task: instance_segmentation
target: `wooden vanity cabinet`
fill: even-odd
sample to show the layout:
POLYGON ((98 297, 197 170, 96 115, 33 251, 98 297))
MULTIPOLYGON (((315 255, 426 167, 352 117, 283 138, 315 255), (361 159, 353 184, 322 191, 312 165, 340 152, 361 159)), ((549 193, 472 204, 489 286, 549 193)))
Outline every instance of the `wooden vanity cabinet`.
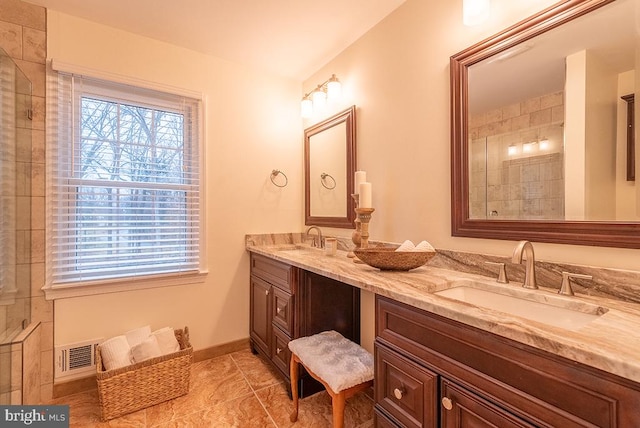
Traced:
POLYGON ((511 340, 381 296, 376 296, 376 355, 375 402, 376 426, 425 427, 565 427, 640 427, 640 384, 511 340), (395 388, 406 393, 394 395, 395 388), (416 403, 422 397, 422 406, 416 403))
MULTIPOLYGON (((360 290, 355 287, 306 271, 252 252, 250 272, 250 344, 252 352, 264 355, 282 375, 289 389, 289 374, 290 352, 288 346, 290 340, 328 330, 335 330, 359 344, 360 338, 360 290)), ((324 389, 322 385, 302 371, 298 387, 301 398, 324 389)))

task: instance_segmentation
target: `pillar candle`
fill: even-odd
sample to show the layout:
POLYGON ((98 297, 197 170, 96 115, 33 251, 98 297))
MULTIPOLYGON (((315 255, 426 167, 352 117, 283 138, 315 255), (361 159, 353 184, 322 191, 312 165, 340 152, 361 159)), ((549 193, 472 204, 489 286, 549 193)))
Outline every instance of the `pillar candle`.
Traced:
POLYGON ((366 182, 366 172, 364 171, 356 171, 355 174, 355 180, 354 193, 358 193, 360 184, 366 182))
POLYGON ((372 208, 372 184, 368 182, 364 182, 359 184, 359 201, 358 208, 372 208))

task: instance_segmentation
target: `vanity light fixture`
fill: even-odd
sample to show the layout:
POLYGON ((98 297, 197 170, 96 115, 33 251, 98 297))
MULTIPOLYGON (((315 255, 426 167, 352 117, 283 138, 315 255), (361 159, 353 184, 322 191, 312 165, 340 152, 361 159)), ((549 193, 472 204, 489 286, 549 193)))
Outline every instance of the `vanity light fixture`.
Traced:
POLYGON ((523 144, 522 149, 523 153, 529 153, 533 151, 537 142, 538 141, 530 141, 532 142, 525 143, 523 144))
POLYGON ((541 150, 545 150, 549 149, 550 145, 550 143, 548 139, 544 137, 540 140, 539 145, 539 149, 541 150))
POLYGON ((308 118, 312 116, 314 111, 321 110, 325 108, 327 101, 335 101, 340 99, 342 90, 341 87, 341 83, 334 73, 330 78, 321 84, 320 84, 311 92, 304 95, 301 102, 301 114, 303 118, 308 118))
POLYGON ((471 26, 478 25, 482 23, 488 19, 490 12, 490 0, 463 0, 463 24, 466 26, 471 26))
POLYGON ((508 155, 511 156, 516 155, 517 153, 517 146, 513 143, 508 146, 508 155))

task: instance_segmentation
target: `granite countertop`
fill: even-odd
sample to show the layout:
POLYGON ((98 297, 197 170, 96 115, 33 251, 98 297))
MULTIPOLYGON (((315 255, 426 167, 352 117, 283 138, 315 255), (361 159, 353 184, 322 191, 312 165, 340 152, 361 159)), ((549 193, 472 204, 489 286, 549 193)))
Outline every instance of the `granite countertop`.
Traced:
POLYGON ((323 250, 292 244, 254 245, 248 240, 247 250, 339 281, 481 329, 640 383, 640 305, 611 299, 579 295, 571 297, 559 296, 555 290, 541 287, 533 292, 539 300, 565 298, 573 305, 595 306, 605 308, 606 313, 577 330, 569 330, 446 298, 433 293, 471 281, 491 287, 500 286, 507 290, 523 290, 519 283, 499 284, 484 276, 433 267, 426 265, 408 272, 396 272, 382 271, 364 264, 354 263, 343 250, 332 256, 325 255, 323 250))

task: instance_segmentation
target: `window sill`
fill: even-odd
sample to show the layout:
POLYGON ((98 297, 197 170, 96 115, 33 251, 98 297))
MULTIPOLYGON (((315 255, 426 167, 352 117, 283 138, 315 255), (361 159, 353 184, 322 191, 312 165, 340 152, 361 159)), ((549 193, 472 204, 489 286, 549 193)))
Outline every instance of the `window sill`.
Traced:
POLYGON ((54 286, 46 286, 42 288, 46 300, 52 300, 96 295, 121 292, 142 290, 162 287, 186 285, 190 284, 203 283, 208 273, 206 270, 195 273, 179 274, 140 278, 128 278, 115 281, 105 282, 99 282, 88 284, 69 284, 54 286))

